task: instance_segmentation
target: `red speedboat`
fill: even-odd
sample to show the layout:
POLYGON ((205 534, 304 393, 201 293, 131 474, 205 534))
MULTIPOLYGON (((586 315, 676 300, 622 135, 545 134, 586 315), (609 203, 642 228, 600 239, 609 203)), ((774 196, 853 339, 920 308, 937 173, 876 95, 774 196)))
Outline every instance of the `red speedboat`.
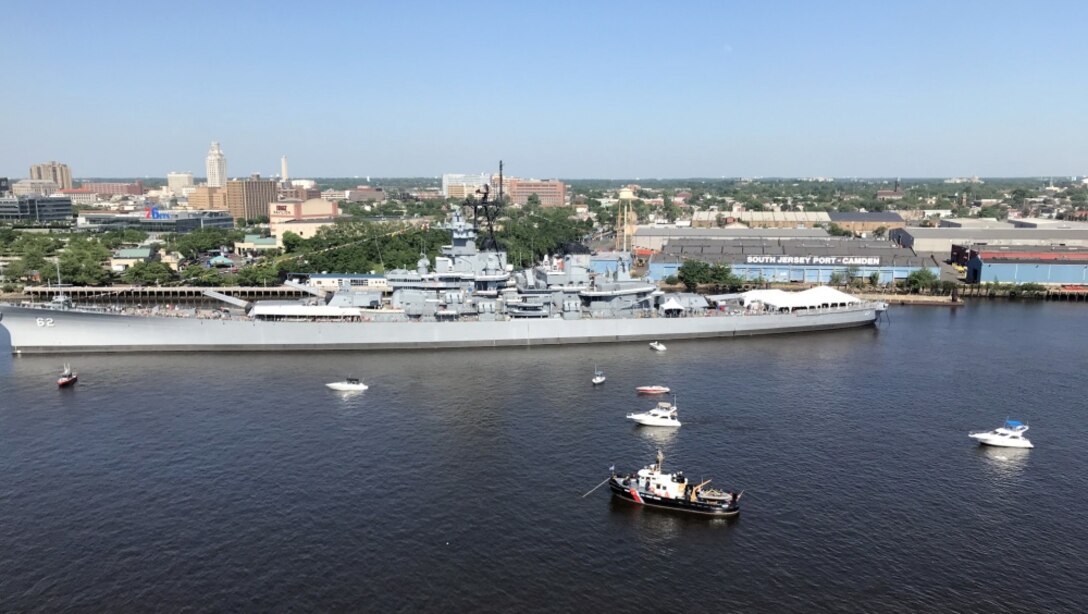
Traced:
POLYGON ((62 388, 74 385, 78 379, 78 375, 71 368, 69 364, 65 364, 63 372, 57 382, 58 387, 62 388))
POLYGON ((670 388, 663 386, 655 385, 653 386, 641 386, 636 388, 637 393, 642 394, 662 394, 670 392, 670 388))

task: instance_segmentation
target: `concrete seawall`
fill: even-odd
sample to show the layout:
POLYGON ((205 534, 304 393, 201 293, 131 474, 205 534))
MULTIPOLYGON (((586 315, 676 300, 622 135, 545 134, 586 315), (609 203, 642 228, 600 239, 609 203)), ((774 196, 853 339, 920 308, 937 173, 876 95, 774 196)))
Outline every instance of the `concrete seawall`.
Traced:
POLYGON ((957 307, 963 305, 963 300, 954 298, 950 295, 928 295, 906 294, 880 294, 858 293, 854 295, 864 300, 879 301, 885 302, 891 305, 905 305, 936 306, 957 307))

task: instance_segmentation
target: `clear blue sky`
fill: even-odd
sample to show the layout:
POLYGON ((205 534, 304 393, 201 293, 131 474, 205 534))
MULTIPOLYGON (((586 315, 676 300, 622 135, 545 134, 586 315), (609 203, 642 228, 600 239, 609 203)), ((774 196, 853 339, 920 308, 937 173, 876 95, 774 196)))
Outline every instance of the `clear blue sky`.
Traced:
POLYGON ((762 176, 1024 176, 1088 174, 1088 2, 1042 2, 783 2, 501 2, 93 2, 9 0, 3 4, 0 56, 6 83, 0 98, 0 176, 25 177, 30 164, 53 159, 69 163, 76 176, 161 176, 174 169, 204 175, 204 157, 212 139, 222 142, 231 176, 278 172, 280 155, 289 155, 291 176, 416 176, 493 170, 503 158, 511 175, 578 178, 762 176))

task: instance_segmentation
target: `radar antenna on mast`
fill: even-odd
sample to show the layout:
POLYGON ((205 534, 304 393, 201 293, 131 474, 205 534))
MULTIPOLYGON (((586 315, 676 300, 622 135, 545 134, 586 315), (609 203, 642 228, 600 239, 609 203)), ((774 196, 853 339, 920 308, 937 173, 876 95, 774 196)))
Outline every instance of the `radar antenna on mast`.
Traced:
POLYGON ((487 235, 484 240, 483 250, 499 250, 499 245, 495 237, 494 224, 500 213, 503 205, 503 162, 499 161, 499 196, 497 201, 490 201, 490 186, 485 184, 475 191, 474 195, 469 195, 465 200, 462 206, 466 208, 471 207, 473 214, 473 226, 477 233, 480 229, 480 219, 481 213, 487 226, 487 235), (475 198, 478 194, 479 198, 475 198))

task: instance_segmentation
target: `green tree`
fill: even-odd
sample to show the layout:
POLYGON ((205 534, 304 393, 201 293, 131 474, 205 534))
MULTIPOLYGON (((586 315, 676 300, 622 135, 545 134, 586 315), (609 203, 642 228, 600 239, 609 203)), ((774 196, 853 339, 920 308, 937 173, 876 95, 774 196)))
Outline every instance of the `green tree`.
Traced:
POLYGON ((906 281, 906 285, 911 292, 919 292, 930 289, 937 285, 939 279, 930 269, 919 269, 908 274, 906 281))
POLYGON ((997 205, 990 205, 981 208, 978 213, 978 218, 985 218, 1006 219, 1008 215, 1008 208, 997 205))
POLYGON ((284 247, 285 253, 292 253, 297 251, 304 241, 302 237, 299 235, 290 231, 283 232, 283 235, 281 241, 284 247))
POLYGON ((714 284, 718 289, 734 289, 740 287, 742 280, 738 277, 732 274, 731 266, 724 264, 718 265, 711 265, 709 269, 709 282, 714 284))
POLYGON ((842 227, 835 223, 830 223, 827 229, 828 233, 833 236, 841 236, 852 237, 854 233, 851 231, 842 227))
POLYGON ((829 282, 829 286, 840 286, 845 283, 846 277, 844 273, 839 271, 835 271, 830 275, 829 282))
POLYGON ((879 286, 880 282, 880 273, 875 271, 869 275, 869 284, 874 287, 879 286))
POLYGON ((219 286, 232 285, 235 281, 233 276, 228 275, 216 269, 207 268, 200 265, 193 265, 184 269, 181 276, 184 283, 195 286, 219 286))
POLYGON ((136 229, 124 229, 108 231, 99 236, 99 241, 106 247, 111 250, 116 249, 122 245, 137 245, 143 243, 149 236, 147 232, 136 229))
POLYGON ((679 207, 670 201, 663 206, 663 213, 670 224, 673 223, 680 217, 681 212, 679 207))
POLYGON ((230 245, 244 237, 244 232, 220 228, 205 228, 182 235, 173 235, 169 237, 167 243, 173 251, 177 251, 187 258, 194 258, 201 254, 221 247, 230 245))
POLYGON ((888 232, 888 228, 885 226, 878 226, 873 232, 873 236, 879 239, 883 239, 888 232))
POLYGON ((121 276, 122 280, 130 284, 159 285, 170 282, 174 277, 174 273, 168 266, 161 262, 157 261, 142 261, 134 264, 124 271, 121 276))
POLYGON ((63 281, 74 285, 93 286, 105 285, 110 279, 112 275, 103 267, 110 257, 110 251, 96 240, 88 239, 81 237, 73 237, 64 251, 59 258, 59 263, 63 281))
POLYGON ((535 193, 531 193, 527 199, 527 206, 532 207, 540 207, 541 203, 540 197, 535 193))
POLYGON ((279 271, 278 266, 273 262, 264 263, 246 266, 239 270, 237 276, 237 284, 243 286, 262 286, 275 285, 279 283, 279 271))
POLYGON ((1026 297, 1033 298, 1038 298, 1046 293, 1046 287, 1041 284, 1032 282, 1028 282, 1019 285, 1017 289, 1020 294, 1026 297))
POLYGON ((0 227, 0 252, 5 252, 18 238, 20 234, 12 228, 4 227, 0 227))
POLYGON ((699 284, 711 283, 711 274, 710 265, 704 262, 688 259, 678 269, 677 276, 681 283, 683 283, 688 292, 694 292, 699 284))

